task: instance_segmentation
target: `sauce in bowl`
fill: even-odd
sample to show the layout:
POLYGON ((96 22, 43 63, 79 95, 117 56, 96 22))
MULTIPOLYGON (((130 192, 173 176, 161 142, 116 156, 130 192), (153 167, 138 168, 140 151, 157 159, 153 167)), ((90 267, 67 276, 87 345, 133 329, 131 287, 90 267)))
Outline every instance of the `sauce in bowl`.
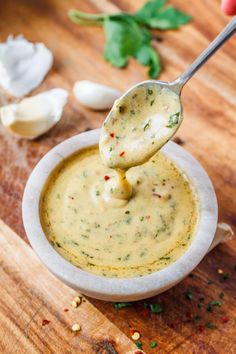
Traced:
POLYGON ((73 264, 80 268, 96 274, 108 277, 129 277, 142 276, 162 269, 175 261, 183 255, 190 245, 194 236, 198 218, 198 201, 190 182, 181 170, 168 158, 162 153, 155 154, 150 160, 142 165, 128 169, 125 180, 121 175, 119 183, 127 184, 132 186, 132 198, 122 197, 122 190, 116 190, 117 178, 116 171, 104 166, 100 158, 97 146, 80 151, 65 160, 52 172, 42 194, 40 207, 41 221, 45 234, 53 246, 62 256, 73 264), (115 193, 115 198, 110 197, 115 193))

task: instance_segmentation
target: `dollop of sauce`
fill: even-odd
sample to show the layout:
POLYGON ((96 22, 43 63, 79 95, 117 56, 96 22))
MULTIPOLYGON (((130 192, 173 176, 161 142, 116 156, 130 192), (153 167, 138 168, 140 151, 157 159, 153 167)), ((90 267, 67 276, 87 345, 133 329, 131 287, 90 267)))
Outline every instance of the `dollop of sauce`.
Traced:
POLYGON ((97 147, 82 150, 62 162, 53 172, 46 185, 41 198, 40 208, 41 222, 46 235, 53 246, 62 256, 73 264, 83 269, 99 275, 110 277, 128 277, 141 276, 162 269, 177 260, 187 249, 193 239, 198 217, 198 202, 195 194, 186 176, 177 167, 173 162, 162 153, 158 153, 143 165, 128 169, 125 177, 122 171, 118 176, 116 172, 105 166, 101 161, 97 147), (124 190, 128 191, 128 195, 121 195, 122 189, 116 187, 121 183, 125 184, 124 190), (130 191, 129 185, 133 186, 130 191))
POLYGON ((101 158, 104 164, 111 168, 126 170, 131 167, 139 165, 144 163, 160 149, 175 133, 182 121, 182 109, 180 100, 178 95, 166 87, 163 87, 155 83, 145 83, 132 88, 126 95, 115 101, 114 105, 110 113, 105 120, 103 124, 99 146, 101 158))

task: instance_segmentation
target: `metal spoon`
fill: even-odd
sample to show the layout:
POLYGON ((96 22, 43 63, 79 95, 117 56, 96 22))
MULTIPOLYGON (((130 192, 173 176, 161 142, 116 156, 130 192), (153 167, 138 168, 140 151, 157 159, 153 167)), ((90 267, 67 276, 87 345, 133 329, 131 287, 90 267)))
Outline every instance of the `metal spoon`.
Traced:
MULTIPOLYGON (((100 152, 103 162, 108 166, 114 168, 126 169, 145 162, 159 150, 175 133, 181 124, 182 118, 181 92, 183 87, 187 82, 197 71, 236 31, 236 15, 226 26, 223 30, 210 44, 188 68, 185 72, 172 82, 166 82, 155 80, 148 80, 140 83, 134 86, 130 89, 115 102, 113 107, 103 124, 100 142, 100 152), (166 129, 168 126, 168 122, 165 124, 154 134, 152 140, 150 134, 145 136, 145 125, 148 121, 141 109, 141 112, 144 116, 143 122, 136 120, 130 115, 125 116, 121 111, 122 106, 125 101, 126 112, 132 112, 131 108, 135 106, 135 98, 139 93, 139 97, 144 95, 151 88, 156 88, 156 92, 161 92, 161 90, 169 90, 174 93, 179 102, 179 117, 174 117, 175 123, 170 129, 166 129), (120 136, 118 140, 114 142, 112 138, 114 134, 113 131, 118 131, 123 123, 124 137, 120 136), (140 140, 133 134, 134 129, 139 129, 140 140)), ((144 101, 142 101, 141 108, 144 101)))

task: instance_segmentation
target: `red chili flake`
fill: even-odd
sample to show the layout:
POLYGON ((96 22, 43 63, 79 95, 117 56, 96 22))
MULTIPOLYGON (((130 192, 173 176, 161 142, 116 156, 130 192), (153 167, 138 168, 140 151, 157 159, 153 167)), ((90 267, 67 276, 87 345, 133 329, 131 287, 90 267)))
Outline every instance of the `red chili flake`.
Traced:
POLYGON ((69 310, 70 309, 66 308, 65 307, 64 312, 68 312, 69 310))
POLYGON ((170 328, 174 329, 172 328, 174 328, 174 324, 170 324, 170 328))
POLYGON ((226 316, 225 316, 221 318, 222 322, 223 323, 227 323, 229 320, 230 319, 226 316))
POLYGON ((201 325, 198 326, 198 331, 202 333, 204 329, 205 328, 201 325))
POLYGON ((153 196, 160 198, 162 197, 160 194, 156 193, 152 193, 153 196))
POLYGON ((150 317, 150 311, 148 309, 144 309, 142 312, 143 316, 146 318, 150 317))
POLYGON ((125 154, 125 152, 123 151, 118 155, 121 157, 123 157, 125 154))
POLYGON ((115 134, 114 133, 110 133, 110 137, 114 138, 115 134))
POLYGON ((143 354, 143 351, 135 351, 135 353, 133 354, 143 354))
POLYGON ((50 323, 51 321, 45 319, 43 320, 42 321, 42 326, 44 326, 50 323))
POLYGON ((138 331, 134 329, 130 329, 130 334, 132 335, 136 332, 138 331))
POLYGON ((111 178, 109 176, 105 175, 104 178, 105 181, 109 180, 111 178))

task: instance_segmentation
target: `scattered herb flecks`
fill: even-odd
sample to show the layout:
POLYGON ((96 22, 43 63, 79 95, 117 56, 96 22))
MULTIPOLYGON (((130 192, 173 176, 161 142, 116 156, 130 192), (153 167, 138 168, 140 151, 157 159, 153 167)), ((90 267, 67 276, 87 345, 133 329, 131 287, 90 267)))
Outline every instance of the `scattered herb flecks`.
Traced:
POLYGON ((222 302, 217 300, 212 300, 214 301, 210 301, 207 305, 207 310, 208 312, 212 312, 214 306, 219 306, 219 308, 222 304, 222 302))
POLYGON ((158 345, 157 341, 151 341, 149 344, 150 348, 154 348, 158 346, 158 345))
POLYGON ((151 303, 149 306, 152 313, 156 313, 158 314, 163 312, 163 306, 161 304, 157 303, 151 303))
POLYGON ((228 280, 229 278, 229 274, 227 273, 223 273, 220 278, 220 282, 222 283, 228 280))
POLYGON ((185 291, 185 296, 188 300, 192 300, 193 296, 192 291, 187 291, 186 293, 185 291))
POLYGON ((206 322, 208 323, 205 323, 205 327, 209 329, 216 329, 217 327, 214 323, 210 322, 206 322))
POLYGON ((137 340, 136 345, 138 349, 142 349, 142 342, 140 341, 138 341, 137 340))
POLYGON ((128 302, 118 302, 113 304, 114 308, 119 309, 130 307, 133 305, 132 303, 128 302))

